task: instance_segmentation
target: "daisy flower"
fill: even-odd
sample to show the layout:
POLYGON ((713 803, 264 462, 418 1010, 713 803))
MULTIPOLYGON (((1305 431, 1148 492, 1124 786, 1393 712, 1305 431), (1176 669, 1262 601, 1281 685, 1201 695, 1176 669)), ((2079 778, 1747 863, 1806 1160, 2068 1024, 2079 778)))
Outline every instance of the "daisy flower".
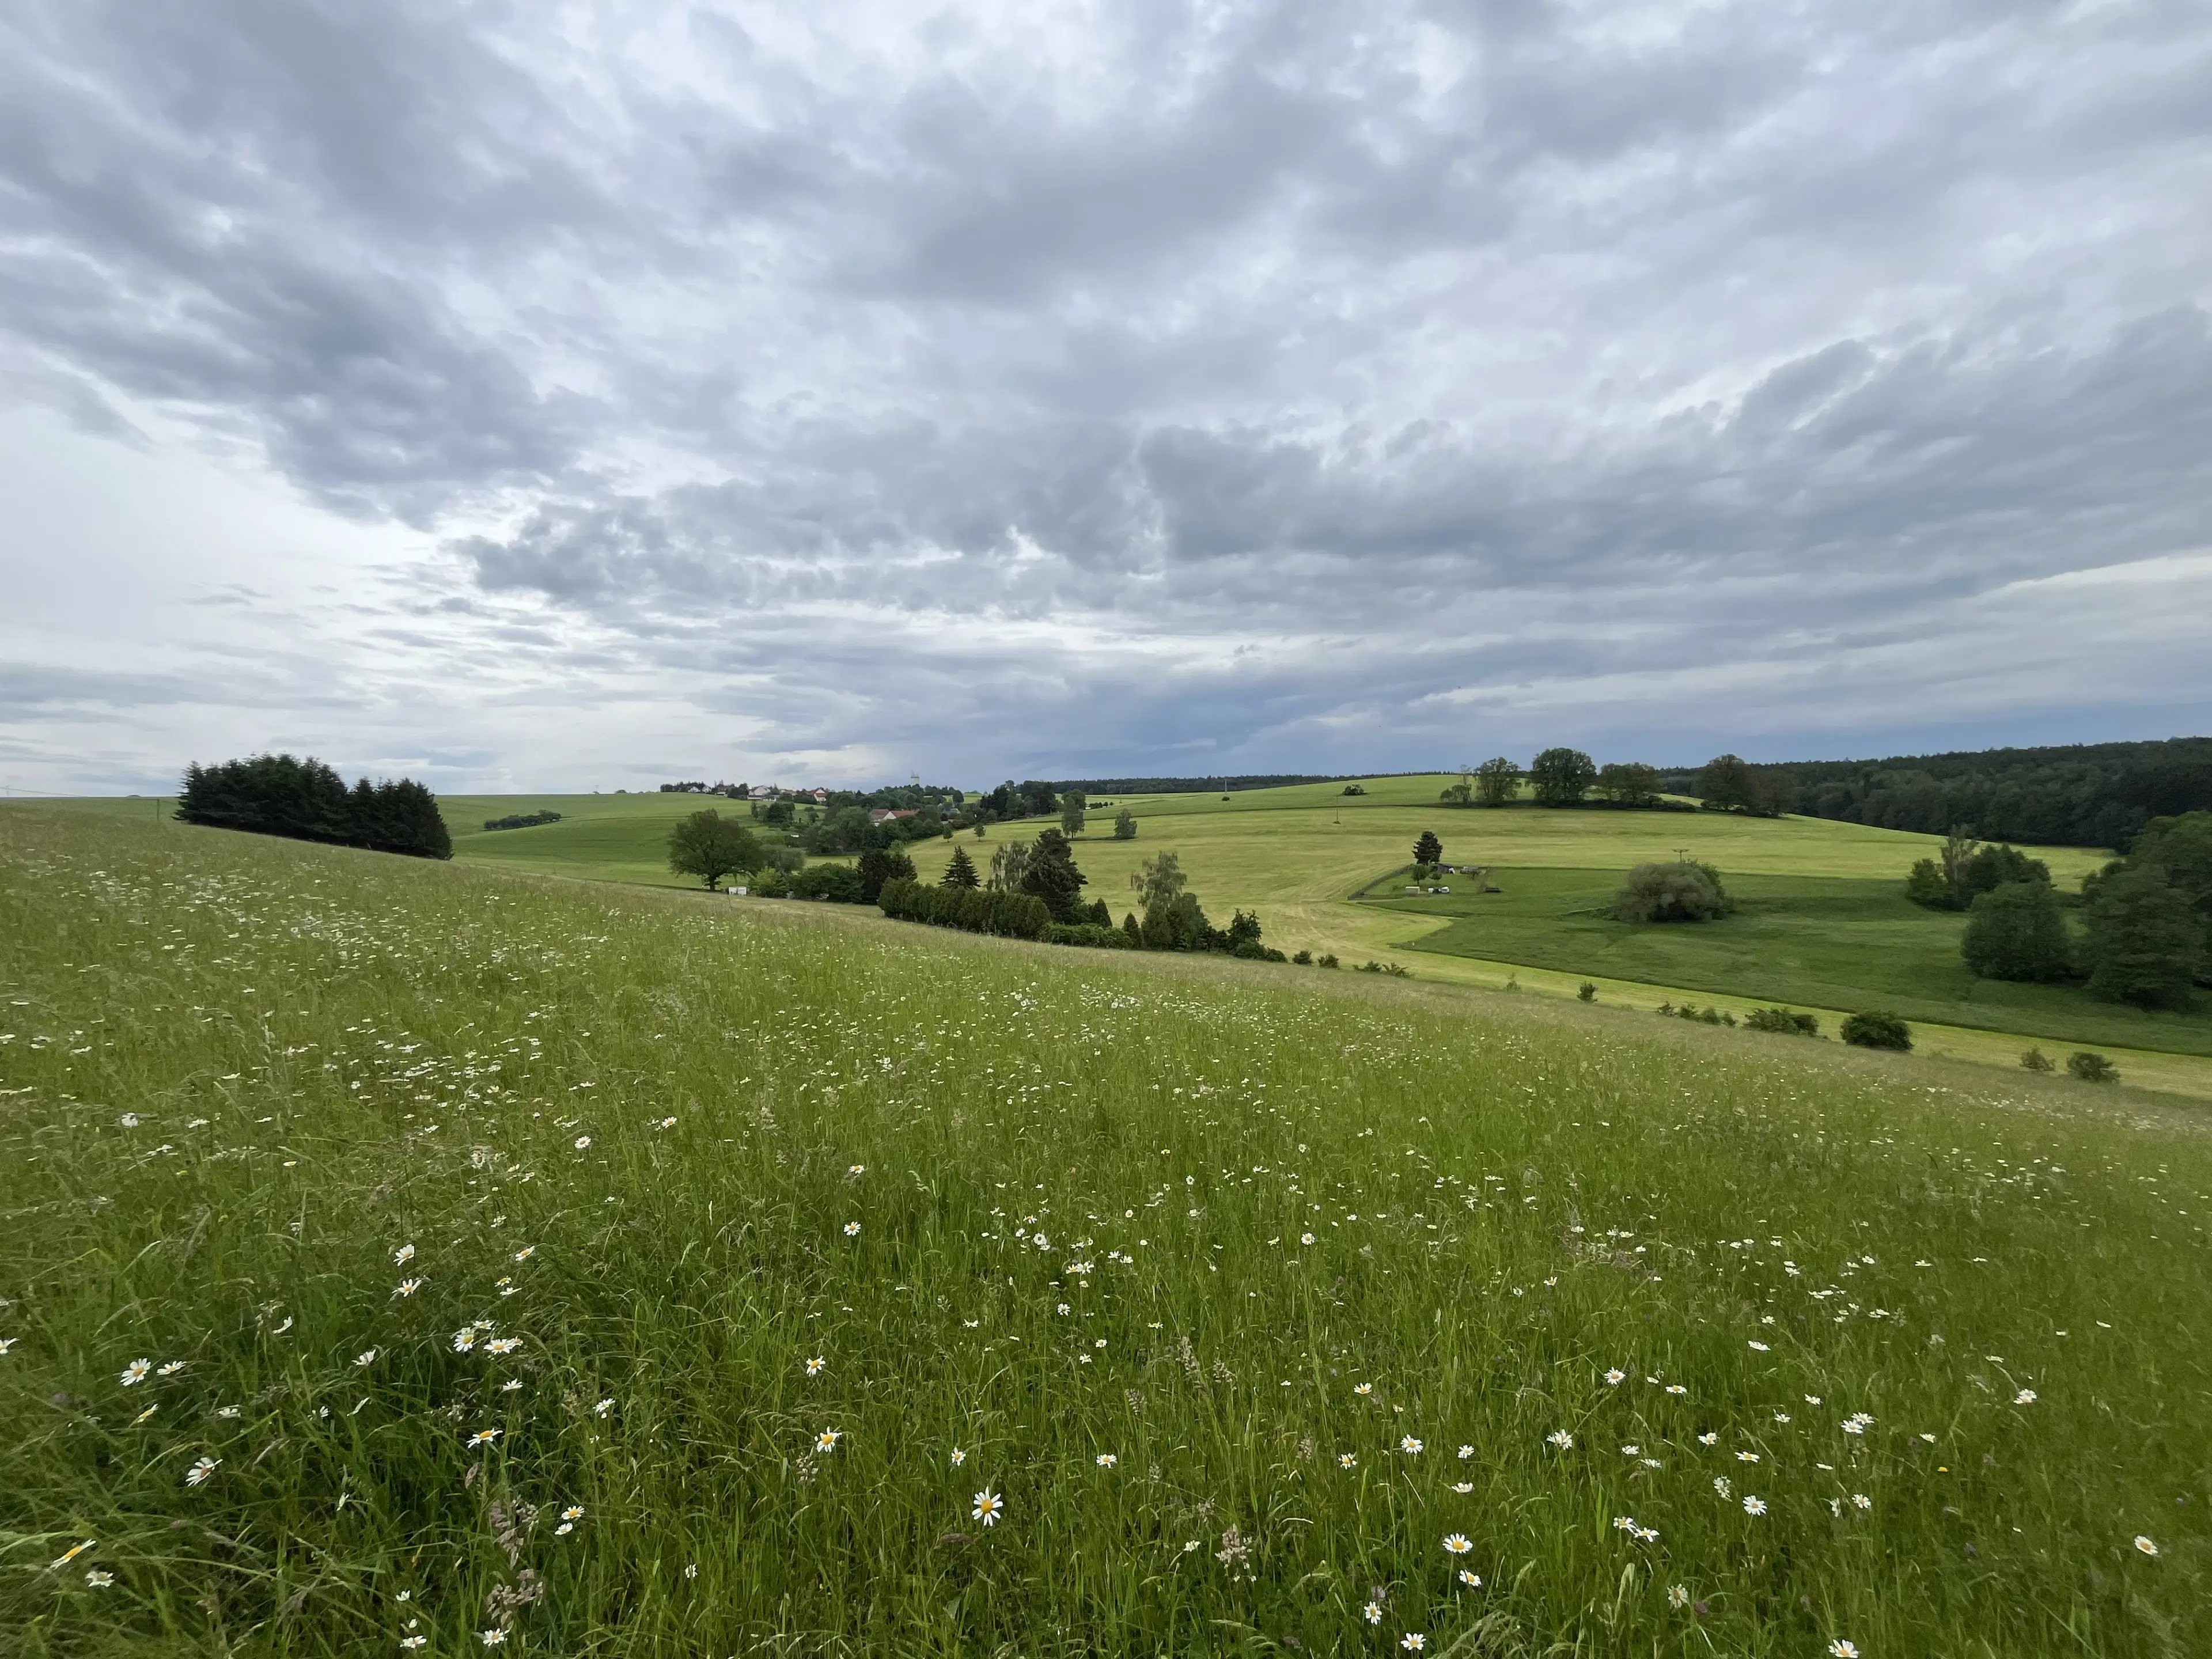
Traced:
POLYGON ((521 1346, 521 1339, 514 1337, 492 1339, 486 1346, 489 1352, 495 1356, 503 1356, 514 1351, 521 1346))
POLYGON ((1753 1351, 1765 1352, 1771 1351, 1769 1345, 1758 1340, 1749 1340, 1748 1346, 1753 1351))
POLYGON ((1739 1449, 1735 1455, 1737 1460, 1741 1462, 1755 1464, 1760 1462, 1760 1455, 1754 1452, 1739 1449))
POLYGON ((1355 1385, 1352 1391, 1358 1396, 1370 1396, 1374 1389, 1371 1382, 1363 1382, 1355 1385))
POLYGON ((1842 1638, 1835 1638, 1829 1643, 1827 1651, 1832 1659, 1860 1659, 1860 1651, 1851 1641, 1842 1638))
POLYGON ((1409 1652, 1421 1651, 1425 1646, 1425 1637, 1423 1633, 1409 1632, 1401 1636, 1400 1646, 1409 1652))
POLYGON ((402 1281, 395 1289, 393 1295, 401 1297, 410 1297, 420 1287, 422 1281, 417 1278, 410 1278, 402 1281))
POLYGON ((219 1465, 220 1461, 203 1455, 187 1469, 185 1478, 187 1486, 197 1486, 205 1482, 219 1465))
POLYGON ((1310 1246, 1315 1243, 1315 1236, 1310 1232, 1301 1234, 1300 1240, 1301 1244, 1310 1246))
POLYGON ((1469 1588, 1480 1588, 1482 1583, 1480 1577, 1470 1570, 1462 1568, 1456 1575, 1460 1583, 1469 1588))
POLYGON ((1609 1385, 1617 1386, 1625 1380, 1626 1373, 1617 1368, 1611 1368, 1604 1375, 1604 1379, 1609 1385))
POLYGON ((848 1176, 858 1176, 864 1173, 866 1165, 860 1164, 855 1164, 848 1167, 848 1176))
POLYGON ((971 1516, 987 1528, 995 1524, 1004 1512, 1005 1504, 1002 1497, 986 1489, 975 1493, 971 1516))
POLYGON ((1762 1498, 1747 1494, 1742 1500, 1743 1512, 1753 1516, 1764 1516, 1767 1511, 1767 1505, 1762 1498))
POLYGON ((1458 1448, 1457 1456, 1462 1461, 1470 1459, 1474 1455, 1475 1449, 1473 1445, 1463 1444, 1458 1448))
POLYGON ((1463 1481, 1454 1484, 1452 1490, 1455 1492, 1462 1495, 1470 1493, 1475 1489, 1473 1482, 1463 1481))
POLYGON ((410 1243, 402 1245, 393 1252, 393 1259, 395 1265, 404 1266, 416 1255, 416 1247, 410 1243))
POLYGON ((1668 1592, 1668 1600, 1670 1606, 1678 1608, 1687 1605, 1691 1598, 1686 1587, 1677 1584, 1670 1587, 1668 1592))
POLYGON ((185 1362, 179 1360, 172 1360, 158 1367, 155 1375, 165 1377, 174 1375, 185 1369, 185 1362))
POLYGON ((1340 1468, 1348 1469, 1356 1467, 1358 1460, 1355 1454, 1346 1452, 1339 1454, 1338 1460, 1340 1468))
POLYGON ((373 1364, 379 1353, 379 1349, 372 1347, 356 1356, 354 1362, 357 1367, 366 1367, 373 1364))
POLYGON ((826 1366, 826 1358, 818 1356, 808 1359, 805 1363, 806 1374, 810 1376, 817 1376, 826 1366))
POLYGON ((860 1224, 857 1220, 846 1223, 843 1229, 844 1233, 848 1237, 858 1236, 860 1231, 860 1224))
POLYGON ((1423 1443, 1416 1437, 1407 1436, 1401 1438, 1401 1450, 1407 1455, 1419 1455, 1424 1449, 1423 1443))
POLYGON ((119 1382, 124 1387, 135 1386, 143 1381, 151 1370, 151 1360, 142 1358, 128 1363, 120 1374, 119 1382))
POLYGON ((951 1449, 949 1461, 951 1466, 957 1468, 964 1463, 967 1455, 964 1449, 957 1447, 951 1449))
POLYGON ((1564 1430, 1559 1430, 1547 1437, 1547 1442, 1562 1450, 1571 1449, 1573 1443, 1573 1437, 1571 1433, 1564 1430))
MULTIPOLYGON (((50 1564, 49 1571, 58 1571, 66 1566, 85 1552, 95 1547, 96 1540, 88 1539, 71 1547, 50 1564)), ((2148 1540, 2138 1540, 2138 1547, 2148 1540)))
POLYGON ((1717 1443, 1718 1437, 1717 1432, 1709 1432, 1699 1434, 1697 1437, 1699 1443, 1709 1447, 1717 1443))
POLYGON ((1097 1455, 1096 1462, 1099 1468, 1110 1468, 1115 1466, 1118 1461, 1116 1455, 1110 1453, 1102 1453, 1097 1455))
POLYGON ((574 1143, 574 1149, 580 1151, 587 1149, 592 1145, 592 1137, 586 1134, 578 1136, 574 1143))
POLYGON ((1676 1384, 1671 1384, 1666 1386, 1665 1392, 1671 1395, 1680 1396, 1686 1395, 1687 1389, 1685 1385, 1676 1384))
POLYGON ((842 1431, 831 1428, 826 1428, 817 1436, 815 1445, 818 1450, 826 1454, 834 1451, 838 1442, 842 1437, 842 1431))
POLYGON ((1456 1556, 1462 1556, 1470 1552, 1473 1547, 1470 1541, 1462 1534, 1454 1533, 1446 1536, 1443 1542, 1443 1547, 1448 1553, 1456 1556))
POLYGON ((504 1644, 507 1641, 508 1633, 505 1629, 492 1628, 479 1632, 479 1639, 482 1644, 488 1648, 504 1644))
POLYGON ((2029 1389, 2022 1389, 2017 1392, 2014 1397, 2014 1403, 2021 1405, 2033 1403, 2037 1398, 2036 1391, 2029 1389))
POLYGON ((85 1575, 85 1582, 88 1587, 97 1589, 111 1587, 114 1582, 112 1575, 102 1570, 94 1569, 87 1571, 85 1575))
POLYGON ((1383 1610, 1379 1602, 1370 1601, 1363 1609, 1363 1615, 1370 1626, 1381 1624, 1383 1615, 1383 1610))
POLYGON ((1854 1493, 1851 1499, 1853 1505, 1862 1510, 1869 1510, 1872 1506, 1872 1500, 1868 1495, 1862 1493, 1854 1493))
POLYGON ((526 1247, 514 1254, 512 1260, 518 1264, 525 1261, 533 1255, 537 1246, 526 1247))
POLYGON ((453 1351, 456 1352, 467 1352, 471 1351, 475 1346, 477 1333, 473 1327, 465 1327, 454 1333, 452 1340, 453 1351))
POLYGON ((402 1638, 399 1644, 403 1650, 409 1651, 418 1650, 428 1645, 428 1638, 420 1634, 413 1634, 402 1638))
POLYGON ((500 1437, 502 1431, 499 1427, 489 1427, 477 1430, 472 1434, 466 1443, 471 1447, 489 1445, 500 1437))
POLYGON ((562 1519, 572 1522, 582 1517, 585 1513, 584 1508, 580 1505, 571 1505, 562 1510, 562 1519))
POLYGON ((611 1397, 602 1399, 596 1402, 593 1410, 596 1416, 604 1417, 609 1414, 615 1406, 615 1401, 611 1397))
POLYGON ((2133 1540, 2134 1547, 2140 1553, 2149 1557, 2156 1557, 2160 1553, 2160 1548, 2153 1540, 2146 1535, 2138 1535, 2133 1540))

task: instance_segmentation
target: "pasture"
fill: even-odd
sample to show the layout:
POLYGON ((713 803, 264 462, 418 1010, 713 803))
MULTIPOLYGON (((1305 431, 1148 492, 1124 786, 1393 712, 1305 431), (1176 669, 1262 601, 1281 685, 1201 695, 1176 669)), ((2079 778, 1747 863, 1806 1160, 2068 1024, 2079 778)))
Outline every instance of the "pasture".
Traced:
POLYGON ((2205 1122, 2158 1097, 1662 1022, 1620 1011, 1217 961, 1079 952, 940 933, 829 906, 726 903, 40 809, 0 808, 0 1151, 9 1173, 0 1266, 0 1622, 10 1653, 1036 1653, 2171 1655, 2212 1648, 2205 1122))

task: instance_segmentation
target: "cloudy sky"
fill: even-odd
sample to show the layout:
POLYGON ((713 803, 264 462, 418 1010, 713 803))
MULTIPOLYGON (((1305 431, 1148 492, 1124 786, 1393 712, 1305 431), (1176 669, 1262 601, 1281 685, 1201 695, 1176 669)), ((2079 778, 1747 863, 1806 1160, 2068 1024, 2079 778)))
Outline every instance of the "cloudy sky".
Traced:
POLYGON ((281 746, 451 789, 638 787, 671 777, 843 780, 1421 768, 1571 741, 1606 758, 1801 757, 2212 730, 2212 10, 2200 0, 1250 3, 718 5, 14 0, 0 19, 0 777, 17 790, 160 790, 185 762, 281 746))

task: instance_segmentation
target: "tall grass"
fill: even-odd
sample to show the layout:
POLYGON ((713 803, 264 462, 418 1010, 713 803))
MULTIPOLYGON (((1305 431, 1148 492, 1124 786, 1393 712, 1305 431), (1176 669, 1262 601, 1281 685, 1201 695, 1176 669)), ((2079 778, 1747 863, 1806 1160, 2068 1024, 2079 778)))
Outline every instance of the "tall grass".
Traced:
POLYGON ((12 1653, 1401 1653, 2021 1655, 2208 1652, 2207 1147, 2197 1125, 2116 1095, 2027 1080, 1973 1094, 1950 1073, 1499 998, 1470 1017, 1406 988, 1010 945, 781 906, 623 894, 325 849, 9 808, 0 815, 0 1646, 12 1653))

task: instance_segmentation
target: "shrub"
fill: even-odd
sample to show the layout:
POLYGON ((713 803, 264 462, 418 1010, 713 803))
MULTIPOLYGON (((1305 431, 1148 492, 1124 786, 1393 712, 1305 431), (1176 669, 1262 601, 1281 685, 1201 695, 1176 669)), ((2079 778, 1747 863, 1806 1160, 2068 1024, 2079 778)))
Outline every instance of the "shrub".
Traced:
POLYGON ((2069 1055, 2067 1065, 2068 1073, 2075 1079, 2094 1083, 2110 1083, 2118 1081, 2120 1074, 2117 1067, 2102 1054, 2092 1051, 2077 1051, 2069 1055))
POLYGON ((825 863, 809 866, 790 878, 787 885, 790 896, 844 903, 865 903, 863 878, 860 872, 849 866, 825 863))
POLYGON ((1046 942, 1066 945, 1126 950, 1140 948, 1139 944, 1117 927, 1086 921, 1074 924, 1053 923, 1048 926, 1044 935, 1046 942))
POLYGON ((1053 921, 1042 901, 1028 894, 927 886, 908 878, 887 880, 878 900, 887 916, 1000 936, 1042 939, 1053 921))
POLYGON ((875 903, 886 880, 896 878, 916 878, 917 872, 910 857, 903 852, 893 850, 869 850, 860 854, 856 867, 859 882, 859 902, 875 903))
POLYGON ((1614 897, 1611 914, 1615 920, 1635 923, 1707 921, 1728 915, 1732 908, 1717 870, 1708 864, 1687 860, 1670 863, 1647 863, 1635 867, 1614 897))
POLYGON ((1953 890, 1941 865, 1932 857, 1926 857, 1914 862, 1905 883, 1905 896, 1912 902, 1929 908, 1948 909, 1955 908, 1953 890))
POLYGON ((1340 960, 1334 953, 1324 953, 1315 957, 1315 965, 1326 969, 1335 969, 1340 968, 1340 960))
POLYGON ((749 884, 751 894, 757 896, 779 898, 787 896, 788 883, 785 872, 771 865, 755 872, 749 884))
POLYGON ((1577 993, 1578 1000, 1585 1003, 1594 1002, 1597 994, 1597 988, 1594 982, 1584 981, 1580 984, 1577 993))
POLYGON ((1979 977, 2013 981, 2054 981, 2071 975, 2069 945, 2055 892, 2045 880, 2023 879, 2007 882, 1976 896, 1961 942, 1961 954, 1967 969, 1979 977))
POLYGON ((1778 1034, 1816 1036, 1820 1034, 1818 1017, 1781 1007, 1759 1007, 1753 1010, 1745 1017, 1743 1024, 1747 1029, 1778 1034))
POLYGON ((1310 965, 1313 959, 1310 950, 1301 949, 1290 958, 1292 963, 1300 965, 1310 965))
POLYGON ((2022 1068, 2036 1073, 2048 1074, 2055 1070, 2055 1063, 2038 1048, 2032 1047, 2021 1054, 2020 1063, 2022 1068))
POLYGON ((1903 1052, 1912 1048, 1909 1025, 1900 1017, 1886 1011, 1867 1011, 1851 1014, 1844 1020, 1840 1033, 1844 1042, 1856 1046, 1903 1052))
POLYGON ((1113 836, 1115 840, 1127 840, 1135 838, 1139 823, 1131 809, 1125 807, 1117 812, 1113 822, 1113 836))
POLYGON ((533 827, 561 821, 562 815, 551 810, 529 813, 511 815, 483 822, 483 829, 489 831, 533 827))

